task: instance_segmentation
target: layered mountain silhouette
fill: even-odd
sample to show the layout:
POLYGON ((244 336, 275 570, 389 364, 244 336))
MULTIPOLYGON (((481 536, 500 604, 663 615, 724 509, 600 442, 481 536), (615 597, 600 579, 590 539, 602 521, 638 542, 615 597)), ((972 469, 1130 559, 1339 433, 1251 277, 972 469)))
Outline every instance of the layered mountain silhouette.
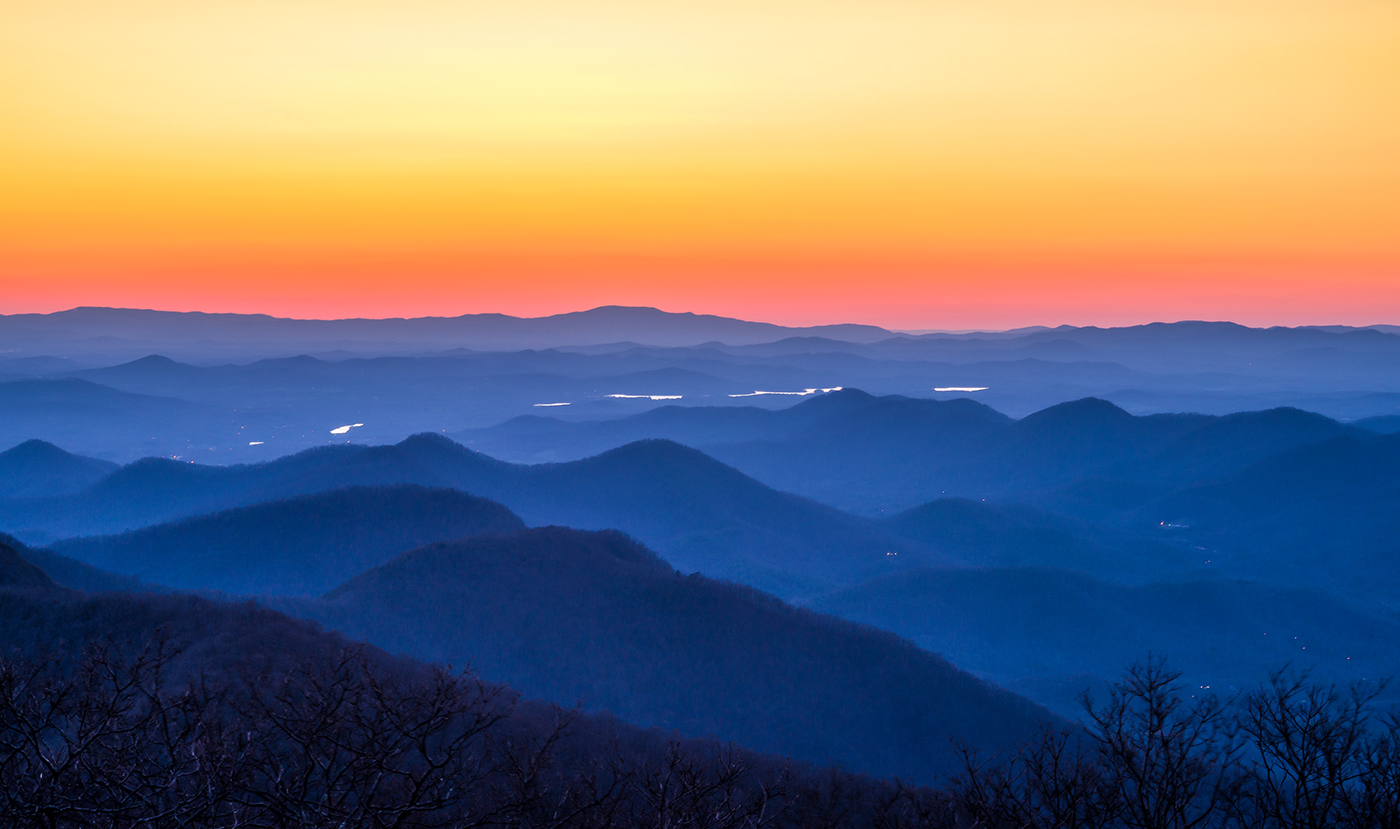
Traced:
POLYGON ((118 468, 117 464, 72 454, 42 440, 29 440, 0 453, 0 497, 36 497, 71 494, 87 488, 118 468))
POLYGON ((0 543, 7 544, 24 559, 41 570, 55 585, 79 591, 91 592, 142 593, 169 593, 174 591, 157 582, 146 582, 136 577, 117 574, 42 547, 32 547, 11 536, 0 533, 0 543))
POLYGON ((96 641, 177 643, 180 677, 271 681, 307 662, 362 648, 373 665, 421 677, 433 663, 472 664, 495 690, 582 708, 585 729, 562 756, 664 757, 667 737, 716 738, 805 761, 927 782, 949 769, 951 739, 988 751, 1031 734, 1048 712, 997 684, 1072 716, 1075 697, 1149 655, 1166 656, 1195 692, 1239 692, 1287 663, 1325 682, 1372 684, 1395 673, 1400 571, 1400 328, 1255 328, 1208 322, 914 336, 860 325, 798 329, 645 309, 605 308, 533 321, 488 314, 454 319, 304 321, 98 309, 0 319, 0 449, 0 520, 0 604, 2 654, 73 659, 96 641))
POLYGON ((1097 526, 1016 503, 990 503, 958 498, 939 499, 877 522, 884 531, 930 548, 947 560, 970 568, 1043 567, 1066 569, 1119 582, 1144 582, 1163 578, 1178 579, 1201 568, 1201 556, 1179 544, 1097 526))
MULTIPOLYGON (((107 532, 104 538, 71 538, 30 555, 56 582, 88 589, 184 589, 311 597, 422 544, 546 525, 625 530, 675 568, 739 582, 912 637, 917 643, 1067 711, 1069 696, 1150 651, 1181 656, 1203 681, 1229 683, 1288 655, 1235 636, 1238 621, 1274 602, 1284 616, 1336 620, 1307 629, 1314 655, 1388 636, 1400 523, 1388 505, 1400 501, 1400 453, 1391 437, 1290 408, 1228 416, 1134 416, 1102 400, 1078 400, 1015 422, 971 401, 918 401, 841 391, 777 412, 749 408, 661 410, 628 420, 668 423, 673 436, 735 432, 753 439, 709 447, 758 446, 799 459, 797 447, 848 438, 865 448, 850 457, 897 458, 891 442, 931 446, 929 466, 1025 489, 983 498, 941 497, 886 518, 862 517, 770 488, 698 450, 667 439, 641 440, 577 461, 526 466, 498 461, 441 436, 423 434, 389 446, 334 445, 261 464, 216 467, 152 458, 120 468, 79 493, 0 500, 3 529, 67 536, 107 532), (1034 628, 1032 612, 1019 635, 1045 646, 1019 649, 959 624, 987 612, 985 631, 1018 617, 1000 597, 1014 597, 1024 610, 1055 602, 1095 609, 1034 628), (898 598, 910 583, 934 597, 957 596, 973 603, 939 615, 898 598), (1097 641, 1075 639, 1079 617, 1116 620, 1097 641), (1256 662, 1231 656, 1250 647, 1262 655, 1256 662), (1018 461, 1035 488, 1015 478, 1018 461), (1176 638, 1148 631, 1191 631, 1176 638), (881 616, 874 607, 904 608, 881 616)), ((832 487, 895 474, 873 462, 851 475, 832 453, 818 461, 832 487)), ((1318 663, 1348 681, 1386 670, 1383 657, 1358 647, 1350 663, 1318 663)))
MULTIPOLYGON (((943 505, 891 521, 870 521, 767 487, 699 451, 665 440, 642 440, 580 461, 524 466, 499 462, 442 437, 423 434, 391 446, 338 445, 248 466, 213 467, 151 458, 123 467, 78 494, 0 501, 0 529, 63 536, 110 533, 245 505, 353 485, 415 484, 456 489, 500 502, 531 525, 557 524, 587 529, 619 528, 638 537, 681 569, 737 580, 790 597, 808 596, 908 567, 930 565, 1070 567, 1095 576, 1127 581, 1191 577, 1208 557, 1211 572, 1258 578, 1271 568, 1237 555, 1197 556, 1194 547, 1243 554, 1269 538, 1288 549, 1354 547, 1354 554, 1384 555, 1392 524, 1383 506, 1398 485, 1388 437, 1288 408, 1216 418, 1196 415, 1134 417, 1104 401, 1080 400, 1013 422, 969 401, 916 401, 842 392, 777 412, 718 410, 751 435, 781 416, 800 438, 713 445, 710 451, 786 461, 809 474, 799 481, 786 469, 779 476, 798 488, 868 494, 882 487, 917 492, 906 475, 930 481, 943 505), (959 485, 992 490, 990 503, 942 499, 959 485), (1043 511, 997 503, 1018 493, 1043 511)), ((708 409, 654 412, 644 419, 698 420, 709 429, 708 409)))
POLYGON ((345 486, 375 486, 405 483, 454 488, 503 503, 531 525, 558 524, 588 529, 621 528, 655 547, 678 567, 743 581, 788 595, 809 594, 834 585, 868 578, 896 567, 942 560, 921 555, 925 549, 856 516, 763 486, 699 452, 668 441, 643 441, 573 464, 520 466, 498 462, 441 437, 421 434, 391 447, 341 446, 315 450, 266 464, 235 467, 207 467, 164 459, 148 459, 128 465, 76 496, 0 501, 0 519, 9 530, 37 529, 63 536, 104 533, 345 486))
POLYGON ((1395 622, 1359 612, 1354 606, 1313 590, 1262 585, 1254 582, 1224 579, 1124 586, 1055 568, 988 568, 959 570, 929 569, 894 574, 822 597, 813 603, 816 609, 895 632, 977 674, 1027 694, 1071 717, 1078 713, 1078 693, 1119 675, 1123 666, 1153 654, 1166 657, 1194 683, 1228 693, 1255 686, 1260 677, 1285 665, 1320 676, 1377 683, 1400 672, 1400 657, 1393 648, 1400 631, 1395 622))
POLYGON ((244 595, 315 596, 368 569, 422 544, 484 533, 499 533, 524 529, 524 523, 502 505, 454 490, 432 489, 411 485, 348 488, 264 503, 111 536, 70 539, 50 545, 52 551, 113 572, 185 590, 211 590, 244 595))
MULTIPOLYGON (((0 353, 28 355, 0 361, 0 378, 27 383, 83 380, 95 385, 70 405, 53 408, 47 417, 0 422, 0 446, 39 437, 81 453, 125 461, 152 454, 208 463, 255 463, 333 441, 332 429, 359 423, 358 440, 382 445, 419 432, 449 433, 494 456, 514 461, 566 461, 647 437, 669 437, 694 446, 710 446, 655 431, 564 447, 474 433, 517 416, 549 414, 567 421, 610 420, 667 405, 777 409, 827 388, 863 388, 878 396, 948 399, 968 396, 1017 418, 1062 402, 1096 396, 1139 414, 1192 411, 1218 414, 1293 406, 1347 421, 1400 412, 1400 337, 1394 330, 1329 328, 1251 329, 1229 324, 1188 322, 1117 329, 1067 328, 917 337, 861 327, 804 330, 616 307, 543 320, 471 319, 300 321, 230 315, 189 315, 83 308, 55 315, 0 317, 0 353), (524 337, 490 335, 496 322, 524 337), (87 366, 52 355, 78 356, 87 366)), ((927 487, 914 497, 842 506, 903 509, 942 493, 927 487)), ((0 411, 6 398, 33 392, 0 388, 0 411)))
POLYGON ((891 635, 787 605, 745 587, 679 573, 641 545, 614 531, 588 532, 548 526, 508 535, 489 535, 417 549, 345 583, 318 602, 284 600, 278 605, 391 651, 439 662, 470 664, 485 677, 507 683, 531 696, 581 702, 588 710, 606 710, 632 722, 718 738, 819 763, 839 762, 874 773, 924 780, 951 767, 951 737, 977 745, 996 745, 1025 737, 1047 713, 891 635))
POLYGON ((1277 582, 1323 586, 1378 599, 1387 604, 1394 600, 1400 548, 1400 518, 1393 505, 1400 502, 1400 434, 1359 438, 1345 436, 1283 452, 1210 482, 1181 490, 1109 514, 1123 526, 1160 527, 1162 533, 1222 560, 1231 571, 1277 582))
POLYGON ((21 556, 16 544, 12 543, 12 539, 0 537, 0 588, 35 588, 42 589, 55 587, 54 583, 44 571, 21 556))
MULTIPOLYGON (((201 406, 179 398, 135 393, 73 377, 46 379, 20 379, 0 383, 0 445, 13 446, 36 440, 82 448, 86 451, 118 444, 150 452, 153 438, 182 428, 181 424, 209 421, 215 415, 201 406)), ((53 494, 56 481, 52 481, 47 489, 38 483, 33 491, 11 493, 39 495, 53 494)))
POLYGON ((686 346, 718 341, 734 344, 769 342, 799 333, 833 336, 858 341, 886 339, 896 335, 875 326, 844 324, 799 328, 693 313, 669 313, 646 307, 606 306, 534 319, 492 314, 402 319, 296 320, 263 315, 219 314, 86 307, 50 314, 0 315, 0 342, 27 350, 44 349, 51 354, 84 353, 99 346, 106 351, 174 344, 200 353, 275 354, 279 349, 324 350, 340 347, 377 347, 390 350, 436 348, 517 349, 627 342, 666 346, 686 346))
MULTIPOLYGON (((550 527, 484 535, 418 548, 357 576, 321 599, 265 598, 277 609, 324 623, 349 638, 317 645, 324 635, 260 608, 177 595, 122 592, 87 596, 58 588, 24 557, 51 564, 59 555, 18 545, 0 549, 8 586, 47 589, 52 604, 38 610, 0 591, 0 630, 21 650, 41 649, 45 641, 79 641, 114 629, 134 645, 163 631, 189 652, 187 664, 250 668, 238 660, 306 656, 319 647, 344 649, 352 639, 428 661, 470 666, 482 676, 537 698, 556 700, 691 737, 715 737, 821 764, 835 762, 857 770, 929 781, 952 766, 949 737, 990 748, 1023 739, 1051 715, 1028 701, 982 682, 893 635, 787 605, 747 587, 678 573, 645 548, 616 531, 592 532, 550 527)), ((298 502, 267 505, 275 514, 298 502)), ((225 522, 242 510, 211 517, 225 522)), ((359 490, 331 493, 353 499, 359 490)), ((252 558, 250 569, 269 565, 252 558)), ((200 525, 188 521, 165 530, 200 525)))
POLYGON ((1364 418, 1355 421, 1354 425, 1382 434, 1392 434, 1400 432, 1400 415, 1387 415, 1364 418))
POLYGON ((592 453, 613 442, 663 437, 692 445, 771 486, 848 509, 871 513, 900 509, 947 495, 1006 498, 1094 477, 1169 488, 1210 479, 1281 451, 1342 435, 1367 433, 1313 413, 1288 408, 1218 417, 1198 415, 1160 415, 1136 417, 1106 401, 1092 398, 1056 405, 1016 421, 969 399, 936 400, 873 396, 851 388, 804 401, 782 411, 742 410, 719 407, 669 407, 613 422, 573 423, 536 417, 457 437, 489 452, 518 446, 514 456, 552 452, 566 456, 592 453))

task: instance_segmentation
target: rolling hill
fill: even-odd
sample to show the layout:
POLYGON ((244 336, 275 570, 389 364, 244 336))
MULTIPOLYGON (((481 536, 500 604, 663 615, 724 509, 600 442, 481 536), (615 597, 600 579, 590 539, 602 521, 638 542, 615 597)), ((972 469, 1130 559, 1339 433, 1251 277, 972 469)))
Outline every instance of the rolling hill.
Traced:
POLYGON ((37 497, 72 494, 87 488, 119 467, 115 463, 71 454, 46 441, 31 439, 0 453, 0 497, 37 497))
POLYGON ((1391 608, 1400 598, 1400 517, 1393 506, 1400 502, 1400 435, 1375 435, 1359 438, 1348 435, 1282 452, 1210 482, 1180 490, 1107 514, 1124 526, 1144 530, 1160 526, 1159 534, 1211 553, 1231 572, 1276 583, 1314 585, 1374 599, 1391 608))
POLYGON ((210 590, 242 595, 318 596, 349 578, 423 544, 483 533, 500 533, 524 529, 524 523, 501 505, 453 490, 429 489, 414 484, 343 489, 258 504, 112 536, 74 538, 50 545, 52 551, 112 572, 185 590, 210 590))
POLYGON ((1088 574, 1117 582, 1142 582, 1163 579, 1180 579, 1205 570, 1197 553, 1166 541, 1101 527, 1015 503, 991 503, 948 497, 931 502, 878 522, 887 532, 928 547, 951 561, 967 568, 1048 567, 1088 574))
POLYGON ((872 522, 764 486, 697 451, 666 441, 642 441, 586 460, 565 464, 519 466, 496 461, 439 436, 419 435, 392 446, 364 447, 347 445, 313 450, 265 464, 231 467, 208 467, 162 459, 148 459, 127 465, 84 492, 72 496, 0 501, 0 527, 12 531, 37 528, 61 536, 109 533, 252 504, 348 486, 379 486, 404 483, 455 488, 504 504, 531 525, 559 524, 588 529, 618 528, 655 547, 679 568, 742 581, 785 596, 811 595, 835 585, 862 580, 898 567, 945 562, 922 546, 885 532, 872 522))
POLYGON ((277 606, 390 650, 429 660, 471 665, 487 679, 508 683, 530 696, 579 701, 589 710, 607 710, 631 722, 717 738, 820 763, 836 761, 873 773, 928 781, 951 762, 951 736, 987 747, 1027 736, 1046 712, 1023 700, 979 681, 893 635, 796 608, 746 588, 693 575, 684 576, 623 534, 547 527, 506 535, 484 536, 417 549, 345 583, 319 601, 280 600, 277 606))
POLYGON ((53 580, 41 569, 23 557, 17 547, 4 538, 0 536, 0 588, 51 588, 55 586, 53 580))
POLYGON ((1317 677, 1341 684, 1379 680, 1400 674, 1400 661, 1393 644, 1400 639, 1400 625, 1358 611, 1354 606, 1314 590, 1274 587, 1246 581, 1220 579, 1124 586, 1049 568, 991 568, 974 570, 927 569, 891 575, 814 600, 814 609, 893 631, 971 671, 1071 716, 1078 713, 1076 694, 1119 675, 1127 665, 1151 656, 1164 657, 1193 684, 1227 692, 1254 686, 1261 677, 1286 665, 1314 670, 1317 677))
POLYGON ((1091 398, 1055 405, 1016 421, 970 399, 935 400, 873 395, 847 388, 778 410, 670 406, 619 420, 575 422, 539 417, 519 418, 489 429, 458 433, 455 437, 487 453, 519 460, 570 459, 590 455, 629 441, 663 437, 695 447, 770 486, 867 515, 889 514, 939 497, 1013 498, 1093 477, 1164 487, 1178 487, 1224 475, 1274 453, 1339 436, 1367 433, 1316 414, 1287 408, 1222 416, 1186 415, 1134 416, 1107 401, 1091 398))

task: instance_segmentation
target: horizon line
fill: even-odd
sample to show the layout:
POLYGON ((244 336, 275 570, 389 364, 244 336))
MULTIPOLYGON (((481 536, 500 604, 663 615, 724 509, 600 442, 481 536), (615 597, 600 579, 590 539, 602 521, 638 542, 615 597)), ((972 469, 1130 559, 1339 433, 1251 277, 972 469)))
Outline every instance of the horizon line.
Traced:
POLYGON ((535 316, 523 316, 494 311, 481 311, 450 315, 366 317, 310 317, 280 316, 264 312, 181 310, 116 306, 80 305, 53 311, 34 311, 0 312, 0 320, 15 317, 50 317, 82 311, 109 311, 174 315, 264 318, 281 322, 408 322, 432 320, 462 320, 474 317, 494 317, 522 321, 537 321, 610 310, 653 311, 670 316, 707 318, 794 330, 847 327, 873 328, 897 335, 920 336, 935 334, 964 335, 981 333, 994 334, 1056 330, 1064 328, 1079 329, 1097 328, 1106 330, 1191 323, 1228 324, 1254 330, 1325 328, 1356 330, 1373 330, 1383 328, 1400 328, 1400 323, 1379 322, 1362 325, 1342 323, 1310 323, 1295 325, 1251 325, 1227 319, 1184 318, 1175 320, 1157 319, 1146 322, 1114 325, 1061 323, 1055 324, 1035 324, 1005 328, 987 327, 945 328, 896 328, 867 323, 845 321, 795 325, 694 311, 671 311, 648 305, 605 304, 582 309, 535 316))

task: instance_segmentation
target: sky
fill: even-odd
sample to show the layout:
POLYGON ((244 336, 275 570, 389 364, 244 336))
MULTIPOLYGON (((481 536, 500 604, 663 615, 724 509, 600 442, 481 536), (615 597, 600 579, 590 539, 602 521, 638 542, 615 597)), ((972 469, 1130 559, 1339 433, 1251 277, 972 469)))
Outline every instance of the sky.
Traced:
POLYGON ((307 318, 414 316, 493 312, 535 316, 609 304, 642 305, 796 324, 862 322, 907 329, 1005 328, 1033 324, 1119 324, 1178 319, 1227 319, 1257 325, 1400 323, 1400 4, 1392 0, 867 0, 475 1, 0 0, 0 313, 45 312, 83 305, 269 313, 307 318))

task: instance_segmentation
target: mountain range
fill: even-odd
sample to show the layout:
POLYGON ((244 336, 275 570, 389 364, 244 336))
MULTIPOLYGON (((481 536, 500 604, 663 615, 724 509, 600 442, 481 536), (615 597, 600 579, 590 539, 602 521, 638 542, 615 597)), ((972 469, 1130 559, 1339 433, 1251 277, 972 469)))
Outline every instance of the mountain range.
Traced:
POLYGON ((526 525, 502 505, 455 490, 399 485, 375 487, 354 487, 262 503, 109 536, 64 539, 49 546, 52 552, 113 572, 181 590, 208 590, 252 596, 318 596, 356 575, 423 544, 481 534, 521 531, 526 525))
MULTIPOLYGON (((692 737, 714 738, 818 764, 839 764, 868 773, 930 781, 954 768, 953 741, 992 748, 1025 739, 1054 716, 1022 698, 989 685, 891 634, 784 604, 749 588, 677 572, 647 549, 616 531, 589 532, 563 528, 515 529, 503 508, 450 491, 397 487, 347 489, 157 527, 146 534, 87 540, 48 552, 15 545, 0 547, 1 586, 63 590, 22 556, 40 564, 61 565, 65 554, 111 556, 139 552, 141 538, 151 538, 154 554, 140 566, 155 581, 215 589, 232 578, 246 586, 292 584, 270 592, 285 595, 305 591, 304 571, 323 573, 325 561, 296 555, 295 550, 331 550, 348 537, 336 520, 376 499, 378 517, 396 528, 453 504, 477 523, 443 530, 485 530, 466 539, 419 546, 361 573, 320 598, 260 597, 263 605, 314 621, 392 653, 473 668, 478 675, 524 693, 692 737), (296 537, 282 540, 280 557, 258 547, 301 518, 296 537), (181 557, 213 537, 222 546, 193 566, 181 557)), ((6 641, 17 642, 85 625, 100 629, 107 614, 194 613, 209 606, 208 619, 138 622, 139 627, 218 628, 230 614, 223 602, 196 604, 161 587, 153 594, 120 587, 106 600, 65 599, 85 622, 44 622, 32 631, 11 630, 6 641)), ((290 624, 275 613, 263 621, 247 620, 244 635, 262 637, 290 624)), ((299 642, 319 635, 310 628, 284 634, 299 642)), ((39 624, 21 613, 10 624, 39 624)), ((233 653, 249 652, 248 644, 228 645, 233 653)))
MULTIPOLYGON (((1016 422, 970 401, 919 401, 844 390, 776 412, 753 409, 667 409, 599 427, 614 438, 632 437, 631 423, 661 423, 676 437, 742 435, 792 453, 845 436, 871 459, 862 479, 826 462, 829 477, 854 489, 880 472, 877 458, 899 459, 893 444, 931 432, 946 470, 988 459, 974 474, 1004 487, 1000 498, 940 497, 886 518, 855 515, 766 486, 695 449, 664 439, 644 439, 577 461, 528 466, 501 462, 440 436, 421 435, 392 446, 332 446, 261 464, 220 468, 153 458, 116 470, 78 494, 0 500, 5 529, 52 537, 111 532, 117 535, 59 540, 32 555, 64 584, 104 589, 170 588, 303 597, 303 613, 349 625, 361 614, 335 617, 312 597, 423 544, 452 543, 462 535, 555 525, 628 532, 680 571, 740 582, 829 613, 892 631, 1067 715, 1076 691, 1112 676, 1133 654, 1170 653, 1204 683, 1233 685, 1283 659, 1356 680, 1392 670, 1383 643, 1393 631, 1395 521, 1387 507, 1398 489, 1392 437, 1289 409, 1227 416, 1133 416, 1097 399, 1066 404, 1016 422), (1294 619, 1300 650, 1252 639, 1242 619, 1294 619), (1097 620, 1098 637, 1086 637, 1085 620, 1097 620)), ((360 628, 358 635, 435 659, 474 651, 481 641, 426 645, 403 632, 413 626, 432 628, 432 617, 386 629, 360 628)), ((362 618, 385 622, 394 616, 382 604, 362 618)), ((44 451, 61 466, 77 462, 50 446, 44 451)))
POLYGON ((787 605, 750 589, 679 572, 634 541, 615 531, 589 532, 549 526, 508 535, 489 535, 417 549, 356 577, 316 602, 284 601, 278 606, 389 650, 436 662, 470 665, 482 675, 542 698, 582 703, 587 710, 606 710, 629 722, 731 740, 761 751, 788 754, 822 764, 839 763, 871 773, 926 781, 954 766, 953 740, 984 746, 1007 745, 1024 738, 1051 715, 890 634, 787 605))
MULTIPOLYGON (((1081 694, 1123 701, 1122 671, 1137 679, 1174 667, 1181 699, 1240 698, 1271 676, 1300 676, 1397 711, 1400 625, 1400 328, 1256 328, 1209 322, 963 333, 907 333, 866 326, 787 327, 637 308, 606 308, 534 320, 486 314, 442 319, 316 321, 84 308, 58 314, 0 317, 0 702, 40 706, 106 690, 144 694, 150 712, 218 697, 222 724, 179 752, 292 745, 249 718, 262 699, 292 711, 350 712, 333 729, 379 727, 437 694, 478 694, 490 733, 478 746, 491 793, 541 788, 609 803, 645 826, 677 776, 720 781, 702 799, 769 797, 790 826, 829 825, 843 808, 874 826, 907 825, 911 812, 1031 785, 1031 766, 989 772, 1016 744, 1054 751, 1105 738, 1080 708, 1081 694), (168 661, 169 677, 122 685, 153 653, 168 661), (940 794, 874 778, 949 785, 940 794)), ((7 796, 23 778, 0 761, 7 796)), ((990 821, 974 808, 956 820, 990 821)))
MULTIPOLYGON (((835 388, 861 388, 875 395, 933 399, 972 398, 1016 419, 1085 396, 1105 399, 1136 415, 1188 411, 1216 415, 1291 406, 1346 421, 1397 416, 1400 407, 1400 334, 1382 326, 1364 329, 1329 327, 1252 329, 1227 323, 1186 322, 1106 329, 1065 327, 990 333, 908 335, 860 326, 798 329, 644 309, 606 308, 538 320, 487 317, 455 319, 314 321, 97 309, 0 319, 0 446, 40 438, 86 455, 124 463, 150 454, 222 464, 263 461, 347 439, 382 445, 422 432, 464 434, 533 413, 571 422, 612 420, 668 405, 776 409, 835 388), (473 336, 515 330, 523 339, 478 342, 473 336)), ((543 461, 580 457, 575 449, 552 456, 553 447, 502 439, 488 451, 508 460, 543 461)))
POLYGON ((254 314, 221 314, 85 307, 49 314, 0 315, 0 341, 10 352, 36 352, 61 357, 119 353, 124 349, 142 354, 173 347, 195 354, 281 356, 290 350, 294 353, 348 349, 388 352, 451 348, 511 350, 594 345, 626 342, 662 346, 692 346, 714 341, 737 345, 770 342, 795 335, 829 336, 856 343, 884 339, 895 335, 878 326, 843 324, 796 328, 694 313, 668 313, 653 308, 606 306, 589 310, 535 318, 488 314, 402 319, 301 320, 254 314))
POLYGON ((694 446, 773 487, 867 514, 903 509, 946 495, 1005 498, 1097 478, 1145 487, 1170 487, 1211 479, 1277 453, 1336 437, 1372 439, 1375 433, 1308 412, 1288 408, 1223 416, 1191 415, 1134 416, 1107 401, 1091 398, 1059 404, 1016 421, 970 399, 936 400, 874 395, 848 388, 777 411, 671 406, 618 420, 578 423, 537 416, 512 420, 493 428, 453 435, 465 445, 508 458, 539 457, 542 448, 559 460, 586 456, 611 445, 649 438, 666 438, 694 446))

